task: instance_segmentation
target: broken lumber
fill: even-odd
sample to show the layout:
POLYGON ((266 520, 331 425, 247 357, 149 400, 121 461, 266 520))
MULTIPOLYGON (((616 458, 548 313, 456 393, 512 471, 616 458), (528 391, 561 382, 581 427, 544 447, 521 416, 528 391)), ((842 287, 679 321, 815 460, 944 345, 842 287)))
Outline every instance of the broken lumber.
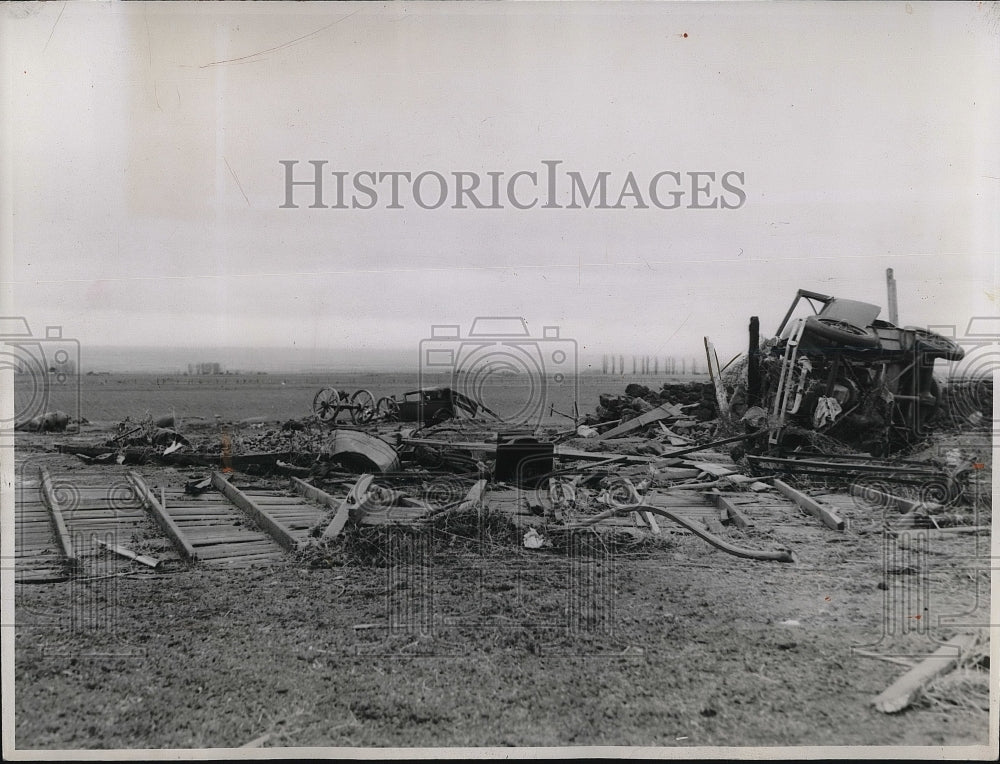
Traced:
POLYGON ((599 435, 597 439, 602 440, 618 437, 641 427, 665 419, 682 417, 683 413, 676 405, 669 403, 663 403, 658 407, 626 421, 611 429, 599 435))
MULTIPOLYGON (((661 535, 661 531, 653 513, 646 510, 639 510, 636 513, 640 520, 646 524, 654 535, 661 535)), ((630 479, 624 477, 624 483, 630 495, 631 500, 637 504, 644 504, 647 500, 640 494, 630 479)))
POLYGON ((641 519, 649 526, 650 530, 653 534, 658 536, 661 535, 661 530, 657 522, 653 513, 648 511, 642 511, 638 513, 641 519))
POLYGON ((702 472, 716 478, 733 475, 737 474, 738 470, 717 463, 709 462, 697 462, 693 461, 691 464, 702 472))
POLYGON ((284 548, 290 551, 297 551, 303 544, 291 534, 289 530, 263 510, 249 497, 228 481, 222 473, 215 471, 212 475, 212 483, 215 488, 224 494, 229 501, 249 514, 258 526, 262 530, 284 548))
POLYGON ((745 440, 749 440, 767 433, 767 430, 760 430, 748 434, 735 436, 691 447, 668 453, 661 454, 661 459, 668 459, 682 456, 699 451, 711 449, 718 446, 745 440))
POLYGON ((486 479, 479 479, 468 491, 464 499, 433 508, 426 516, 426 518, 436 517, 454 509, 463 510, 468 510, 478 507, 482 507, 487 483, 486 479))
POLYGON ((360 476, 338 507, 335 514, 323 534, 323 539, 335 539, 343 529, 347 521, 352 516, 352 509, 360 505, 367 493, 373 479, 373 475, 365 474, 360 476))
MULTIPOLYGON (((558 458, 597 461, 605 461, 611 459, 633 464, 645 464, 663 458, 661 457, 629 455, 596 451, 584 451, 556 445, 554 449, 554 455, 558 458)), ((496 457, 497 443, 461 441, 463 442, 452 442, 429 438, 401 437, 400 442, 405 445, 423 445, 446 449, 465 450, 484 454, 496 457)), ((696 448, 698 449, 707 448, 712 444, 696 448)))
POLYGON ((904 709, 914 701, 927 683, 934 678, 949 671, 955 666, 963 651, 971 649, 977 640, 974 634, 960 634, 947 641, 871 701, 878 711, 885 713, 895 713, 904 709))
POLYGON ((55 494, 49 473, 45 467, 40 467, 40 473, 43 497, 49 511, 52 522, 55 528, 57 537, 67 565, 72 569, 79 567, 80 561, 75 555, 72 544, 61 510, 60 504, 55 494))
POLYGON ((167 513, 161 503, 157 501, 150 489, 136 471, 130 471, 127 477, 135 489, 141 502, 153 515, 154 519, 167 536, 172 540, 179 553, 184 557, 193 560, 198 558, 194 548, 179 527, 167 513))
POLYGON ((338 503, 336 499, 328 493, 295 476, 291 476, 291 480, 294 490, 305 498, 325 506, 331 509, 335 509, 338 503))
POLYGON ((823 506, 819 502, 794 488, 779 479, 774 479, 774 486, 777 490, 801 508, 818 518, 828 527, 835 530, 844 530, 844 522, 835 512, 823 506))
POLYGON ((729 417, 729 404, 722 378, 717 353, 713 344, 708 337, 704 337, 708 368, 710 376, 715 388, 716 400, 720 416, 725 419, 729 417))
MULTIPOLYGON (((653 535, 661 535, 661 531, 653 513, 649 511, 643 510, 638 513, 641 520, 645 521, 653 535)), ((632 482, 626 478, 627 487, 631 495, 633 501, 640 503, 645 503, 645 499, 640 495, 632 482)))
POLYGON ((899 510, 901 514, 907 514, 916 511, 936 512, 942 509, 942 505, 936 503, 919 501, 897 496, 871 487, 864 487, 862 497, 866 499, 874 498, 885 506, 891 506, 899 510))
POLYGON ((115 544, 111 544, 98 539, 97 543, 107 549, 118 555, 135 561, 152 568, 156 568, 160 564, 160 560, 147 556, 139 554, 126 548, 115 544))
POLYGON ((460 511, 482 506, 487 483, 486 479, 480 479, 469 490, 465 498, 458 507, 460 511))
POLYGON ((754 523, 742 512, 732 500, 718 492, 710 494, 717 508, 725 511, 730 521, 734 523, 741 530, 746 530, 753 527, 754 523))

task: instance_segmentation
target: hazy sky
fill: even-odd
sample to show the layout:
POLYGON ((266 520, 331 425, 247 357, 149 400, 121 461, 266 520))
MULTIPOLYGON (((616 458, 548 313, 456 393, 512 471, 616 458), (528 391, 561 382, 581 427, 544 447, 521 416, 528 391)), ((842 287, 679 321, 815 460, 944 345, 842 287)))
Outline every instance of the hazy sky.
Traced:
POLYGON ((101 2, 2 6, 4 312, 27 315, 33 326, 59 324, 86 345, 232 345, 414 349, 436 323, 468 325, 478 315, 523 315, 534 333, 555 324, 587 352, 693 354, 707 333, 726 357, 744 348, 747 318, 756 313, 771 333, 798 287, 885 304, 885 267, 896 269, 901 324, 965 324, 973 314, 996 314, 1000 194, 998 13, 996 6, 977 4, 538 3, 494 4, 110 4, 101 2), (386 207, 384 184, 374 209, 309 209, 310 191, 295 190, 300 209, 281 209, 285 193, 283 160, 297 160, 304 178, 311 160, 327 160, 326 172, 439 172, 504 173, 543 172, 545 159, 590 181, 604 170, 613 201, 630 171, 643 189, 658 172, 742 172, 745 203, 734 209, 672 209, 540 209, 473 209, 386 207))

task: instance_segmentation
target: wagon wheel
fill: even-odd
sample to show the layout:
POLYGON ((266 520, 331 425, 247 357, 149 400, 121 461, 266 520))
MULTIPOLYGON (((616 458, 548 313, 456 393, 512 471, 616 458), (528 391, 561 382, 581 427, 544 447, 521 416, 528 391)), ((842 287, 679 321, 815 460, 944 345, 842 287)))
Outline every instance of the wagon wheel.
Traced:
POLYGON ((399 404, 394 398, 388 397, 383 397, 377 402, 376 411, 379 418, 388 421, 394 421, 398 418, 399 410, 399 404))
POLYGON ((319 419, 323 421, 331 422, 335 421, 340 411, 342 406, 340 393, 335 389, 331 387, 327 387, 320 390, 314 398, 313 405, 313 410, 319 419))
POLYGON ((362 389, 357 391, 351 396, 350 403, 352 420, 354 424, 362 424, 370 422, 374 418, 376 411, 376 401, 371 392, 362 389))

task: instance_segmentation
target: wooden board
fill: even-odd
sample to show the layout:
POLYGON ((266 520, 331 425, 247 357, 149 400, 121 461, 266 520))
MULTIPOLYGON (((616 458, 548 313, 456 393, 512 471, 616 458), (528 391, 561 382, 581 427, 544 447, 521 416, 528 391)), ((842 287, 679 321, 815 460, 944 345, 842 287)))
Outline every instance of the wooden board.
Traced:
POLYGON ((641 427, 665 419, 682 417, 683 413, 679 407, 670 403, 664 403, 655 408, 631 419, 599 435, 596 440, 605 440, 621 436, 641 427))
POLYGON ((871 701, 875 708, 884 713, 895 713, 904 709, 914 701, 921 690, 931 679, 948 671, 954 667, 964 650, 971 649, 975 642, 975 636, 970 634, 960 634, 947 641, 915 667, 901 677, 871 701))
POLYGON ((212 484, 220 491, 235 505, 249 514, 263 531, 273 538, 279 545, 290 551, 294 551, 300 548, 301 542, 282 524, 261 508, 248 496, 227 480, 223 474, 217 471, 212 473, 212 484))
POLYGON ((790 486, 780 479, 775 479, 773 483, 775 488, 801 508, 809 512, 819 519, 828 527, 835 530, 844 530, 844 522, 836 513, 805 494, 790 486))
POLYGON ((752 528, 754 524, 738 507, 731 499, 719 493, 714 493, 710 495, 714 501, 716 507, 726 512, 729 520, 742 530, 746 530, 752 528))
POLYGON ((52 522, 56 532, 56 536, 61 548, 66 563, 72 568, 79 567, 79 560, 75 555, 73 547, 61 510, 60 505, 53 490, 51 478, 45 468, 41 466, 40 471, 41 485, 44 499, 51 514, 52 522))
POLYGON ((365 474, 360 476, 339 505, 333 518, 323 533, 323 539, 334 539, 340 534, 351 515, 352 509, 356 507, 361 503, 369 488, 373 479, 373 475, 365 474))
POLYGON ((171 538, 180 554, 184 557, 193 560, 198 558, 193 546, 175 522, 167 513, 138 473, 130 472, 128 476, 136 490, 140 500, 152 514, 154 519, 167 536, 171 538))

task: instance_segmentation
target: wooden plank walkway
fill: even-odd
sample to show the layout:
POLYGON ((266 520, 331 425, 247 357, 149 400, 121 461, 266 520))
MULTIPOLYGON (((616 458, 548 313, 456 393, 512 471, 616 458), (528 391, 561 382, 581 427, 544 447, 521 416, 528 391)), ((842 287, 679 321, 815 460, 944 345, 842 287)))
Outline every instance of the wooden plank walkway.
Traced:
POLYGON ((241 488, 241 492, 256 505, 258 509, 282 527, 300 545, 308 542, 310 533, 315 528, 322 524, 329 511, 326 507, 312 501, 290 489, 283 490, 271 490, 255 488, 241 488))
POLYGON ((15 583, 37 583, 64 580, 69 574, 66 558, 62 551, 53 526, 52 517, 42 495, 41 478, 37 468, 26 474, 22 471, 24 467, 23 460, 16 464, 17 483, 15 491, 14 558, 15 583))
POLYGON ((212 490, 196 495, 186 494, 182 485, 173 484, 166 486, 149 485, 153 494, 195 553, 197 560, 210 567, 239 567, 276 562, 283 558, 284 551, 278 543, 258 527, 247 514, 232 504, 222 493, 212 490))
POLYGON ((137 566, 133 561, 110 552, 100 543, 118 545, 135 552, 152 556, 163 562, 174 562, 179 558, 150 517, 128 478, 126 468, 117 465, 103 467, 93 470, 74 470, 69 473, 52 472, 50 476, 74 554, 80 562, 82 575, 93 575, 127 571, 137 566))

